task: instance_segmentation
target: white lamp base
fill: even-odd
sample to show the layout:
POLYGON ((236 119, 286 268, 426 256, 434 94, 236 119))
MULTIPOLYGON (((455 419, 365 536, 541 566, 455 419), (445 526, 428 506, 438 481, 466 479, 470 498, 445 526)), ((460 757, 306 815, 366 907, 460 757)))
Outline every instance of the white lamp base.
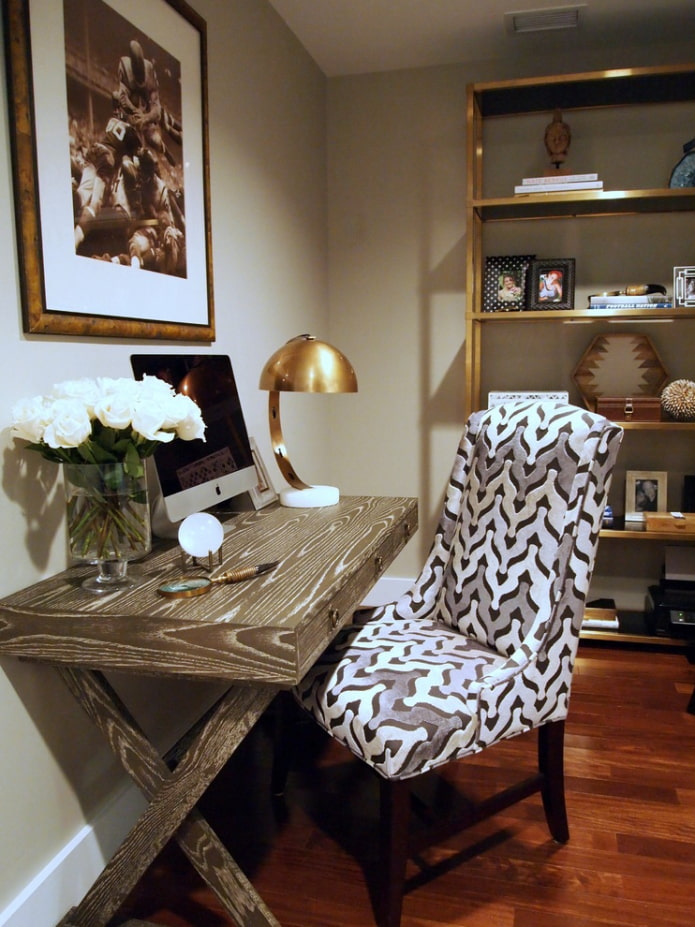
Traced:
POLYGON ((340 493, 337 487, 318 485, 303 489, 287 488, 280 491, 280 502, 282 506, 301 508, 307 507, 311 508, 329 506, 337 504, 340 497, 340 493))

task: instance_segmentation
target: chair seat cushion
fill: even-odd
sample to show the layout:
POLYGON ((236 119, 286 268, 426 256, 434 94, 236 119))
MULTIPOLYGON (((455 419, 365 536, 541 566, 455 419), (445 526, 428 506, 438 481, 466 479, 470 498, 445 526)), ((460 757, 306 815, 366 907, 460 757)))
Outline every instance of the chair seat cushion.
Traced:
POLYGON ((478 727, 476 697, 468 692, 468 684, 506 661, 505 657, 437 621, 394 617, 392 608, 377 611, 365 621, 346 627, 295 689, 297 700, 313 715, 318 724, 386 778, 402 779, 412 777, 453 759, 477 751, 476 738, 478 727))

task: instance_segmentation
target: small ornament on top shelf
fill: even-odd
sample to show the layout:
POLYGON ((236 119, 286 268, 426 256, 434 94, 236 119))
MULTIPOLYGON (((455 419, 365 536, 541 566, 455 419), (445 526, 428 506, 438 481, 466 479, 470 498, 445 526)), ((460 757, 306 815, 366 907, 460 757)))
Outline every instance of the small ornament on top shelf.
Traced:
POLYGON ((517 197, 537 193, 571 193, 585 191, 597 191, 603 189, 603 183, 595 172, 575 173, 564 167, 571 141, 571 128, 563 119, 560 109, 554 111, 552 121, 545 127, 544 142, 550 161, 550 168, 541 176, 525 177, 520 185, 515 185, 514 192, 517 197))
POLYGON ((544 138, 545 146, 549 156, 551 164, 555 172, 559 172, 567 157, 571 141, 571 130, 569 125, 563 121, 561 110, 555 109, 552 120, 546 127, 544 138))

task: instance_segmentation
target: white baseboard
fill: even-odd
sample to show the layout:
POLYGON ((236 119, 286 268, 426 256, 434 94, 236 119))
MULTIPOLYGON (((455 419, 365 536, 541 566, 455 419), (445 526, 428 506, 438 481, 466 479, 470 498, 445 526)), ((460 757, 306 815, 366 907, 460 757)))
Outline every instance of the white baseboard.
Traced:
POLYGON ((67 912, 81 900, 119 845, 133 823, 145 808, 145 800, 135 786, 129 785, 104 806, 92 824, 85 825, 31 881, 0 914, 0 927, 34 927, 57 924, 67 912))
MULTIPOLYGON (((84 826, 30 882, 0 914, 0 927, 34 927, 58 923, 71 907, 79 903, 145 807, 145 800, 135 785, 126 785, 110 802, 106 803, 92 823, 84 826)), ((413 579, 382 577, 361 604, 366 607, 373 607, 394 601, 411 586, 413 579)))
POLYGON ((382 577, 375 586, 365 598, 361 605, 368 607, 373 607, 390 603, 394 601, 409 589, 413 582, 413 578, 382 577))

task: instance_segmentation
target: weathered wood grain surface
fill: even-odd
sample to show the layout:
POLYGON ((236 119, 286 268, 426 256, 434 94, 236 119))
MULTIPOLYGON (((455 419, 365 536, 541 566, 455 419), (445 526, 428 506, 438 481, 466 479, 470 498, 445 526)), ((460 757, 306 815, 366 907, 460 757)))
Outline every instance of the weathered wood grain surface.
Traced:
POLYGON ((71 691, 93 722, 102 732, 125 769, 150 800, 148 806, 78 906, 71 910, 59 927, 104 927, 135 886, 142 874, 173 835, 193 865, 216 894, 224 908, 242 927, 279 927, 277 921, 207 822, 194 806, 198 800, 272 700, 275 690, 271 687, 232 686, 196 727, 195 735, 178 754, 172 771, 153 748, 115 691, 101 673, 63 668, 60 672, 71 691))
POLYGON ((78 566, 0 600, 0 653, 58 664, 203 679, 222 679, 290 686, 298 682, 340 625, 348 621, 352 612, 417 529, 417 500, 404 497, 346 497, 335 506, 319 509, 290 509, 277 506, 236 516, 223 544, 223 569, 280 560, 276 570, 243 583, 215 586, 208 595, 185 599, 167 599, 157 594, 158 585, 182 573, 178 546, 168 544, 131 569, 142 574, 142 582, 134 589, 98 598, 80 589, 80 582, 94 567, 78 566))

